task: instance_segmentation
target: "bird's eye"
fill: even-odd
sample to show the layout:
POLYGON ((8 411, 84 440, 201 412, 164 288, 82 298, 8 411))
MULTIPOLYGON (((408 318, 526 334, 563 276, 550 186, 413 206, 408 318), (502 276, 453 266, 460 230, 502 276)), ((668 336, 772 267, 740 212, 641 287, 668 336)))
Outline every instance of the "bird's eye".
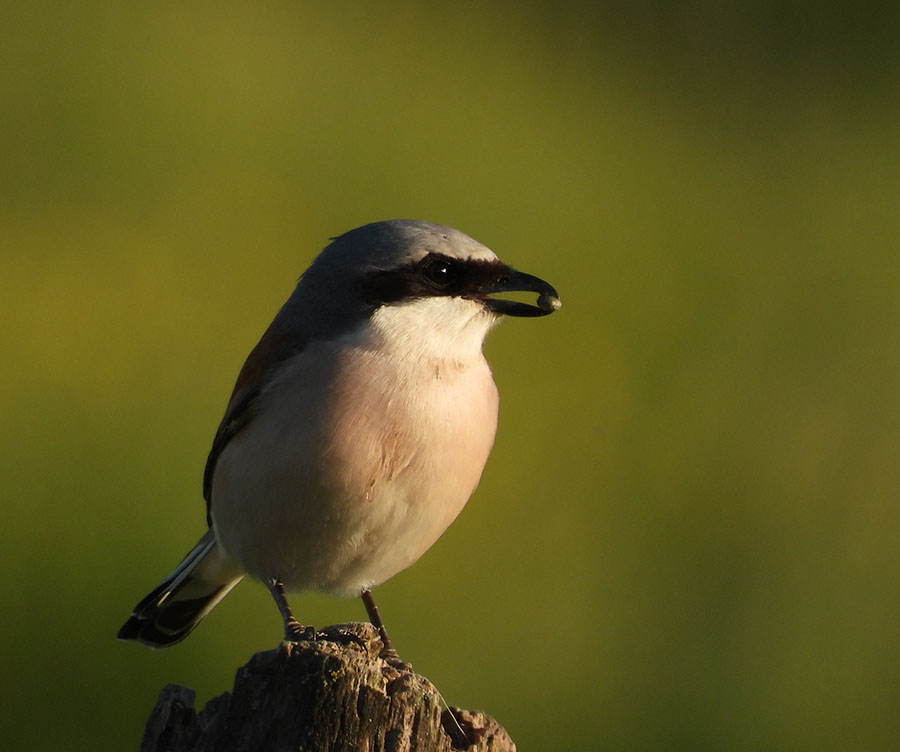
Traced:
POLYGON ((452 262, 445 258, 441 258, 433 257, 426 260, 422 267, 421 272, 426 281, 432 286, 438 289, 448 289, 457 281, 458 273, 456 266, 452 262))

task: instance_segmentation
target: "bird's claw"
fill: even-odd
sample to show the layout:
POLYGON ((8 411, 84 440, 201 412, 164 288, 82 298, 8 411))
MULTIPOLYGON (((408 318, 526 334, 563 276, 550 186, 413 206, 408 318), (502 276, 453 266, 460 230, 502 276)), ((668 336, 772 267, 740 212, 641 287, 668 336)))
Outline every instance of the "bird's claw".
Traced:
POLYGON ((392 667, 402 672, 412 672, 412 665, 402 660, 396 650, 392 647, 384 647, 379 654, 379 658, 392 667))
POLYGON ((285 622, 285 640, 289 642, 314 641, 316 638, 316 631, 314 627, 301 625, 296 619, 292 618, 285 622))

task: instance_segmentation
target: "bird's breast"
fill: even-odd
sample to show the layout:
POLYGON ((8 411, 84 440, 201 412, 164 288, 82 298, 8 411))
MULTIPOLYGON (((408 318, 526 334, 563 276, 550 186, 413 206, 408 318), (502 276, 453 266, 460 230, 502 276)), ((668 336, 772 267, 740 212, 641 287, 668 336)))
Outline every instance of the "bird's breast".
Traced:
POLYGON ((496 433, 498 397, 489 366, 482 356, 468 359, 402 358, 360 346, 337 350, 307 353, 288 364, 263 394, 254 419, 224 448, 214 479, 212 511, 217 533, 226 549, 256 577, 280 577, 290 589, 321 589, 350 595, 384 581, 419 558, 455 519, 478 484, 496 433))
POLYGON ((458 513, 478 483, 494 439, 497 422, 498 396, 488 365, 483 358, 467 362, 424 358, 415 363, 393 362, 378 353, 350 352, 331 393, 333 425, 329 428, 325 460, 329 468, 338 470, 348 503, 383 504, 397 507, 412 518, 422 516, 446 527, 458 513))

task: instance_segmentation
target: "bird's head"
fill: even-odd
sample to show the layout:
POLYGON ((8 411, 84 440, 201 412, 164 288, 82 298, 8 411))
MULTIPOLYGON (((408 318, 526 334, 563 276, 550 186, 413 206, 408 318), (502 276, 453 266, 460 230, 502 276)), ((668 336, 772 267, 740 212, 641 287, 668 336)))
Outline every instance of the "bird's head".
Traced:
POLYGON ((501 261, 493 251, 456 229, 431 223, 408 220, 390 220, 365 225, 333 239, 303 275, 289 304, 300 308, 312 335, 338 335, 367 319, 396 337, 413 338, 429 335, 449 340, 461 337, 480 344, 487 332, 502 316, 531 317, 547 315, 561 306, 557 291, 543 279, 515 270, 501 261), (500 296, 511 293, 537 293, 535 304, 500 296))

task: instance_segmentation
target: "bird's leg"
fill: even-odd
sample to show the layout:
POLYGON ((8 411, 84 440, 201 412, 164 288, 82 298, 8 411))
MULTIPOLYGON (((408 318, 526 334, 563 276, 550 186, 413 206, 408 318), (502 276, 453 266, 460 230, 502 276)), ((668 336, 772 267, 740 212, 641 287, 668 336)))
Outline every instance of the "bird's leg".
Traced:
POLYGON ((383 645, 380 657, 390 665, 401 670, 407 671, 411 669, 410 665, 402 660, 397 652, 393 647, 370 590, 366 590, 362 593, 361 597, 372 625, 376 627, 383 645))
POLYGON ((284 621, 285 641, 290 642, 315 639, 315 628, 301 625, 293 615, 287 601, 283 583, 277 578, 273 578, 265 582, 276 603, 284 621))

